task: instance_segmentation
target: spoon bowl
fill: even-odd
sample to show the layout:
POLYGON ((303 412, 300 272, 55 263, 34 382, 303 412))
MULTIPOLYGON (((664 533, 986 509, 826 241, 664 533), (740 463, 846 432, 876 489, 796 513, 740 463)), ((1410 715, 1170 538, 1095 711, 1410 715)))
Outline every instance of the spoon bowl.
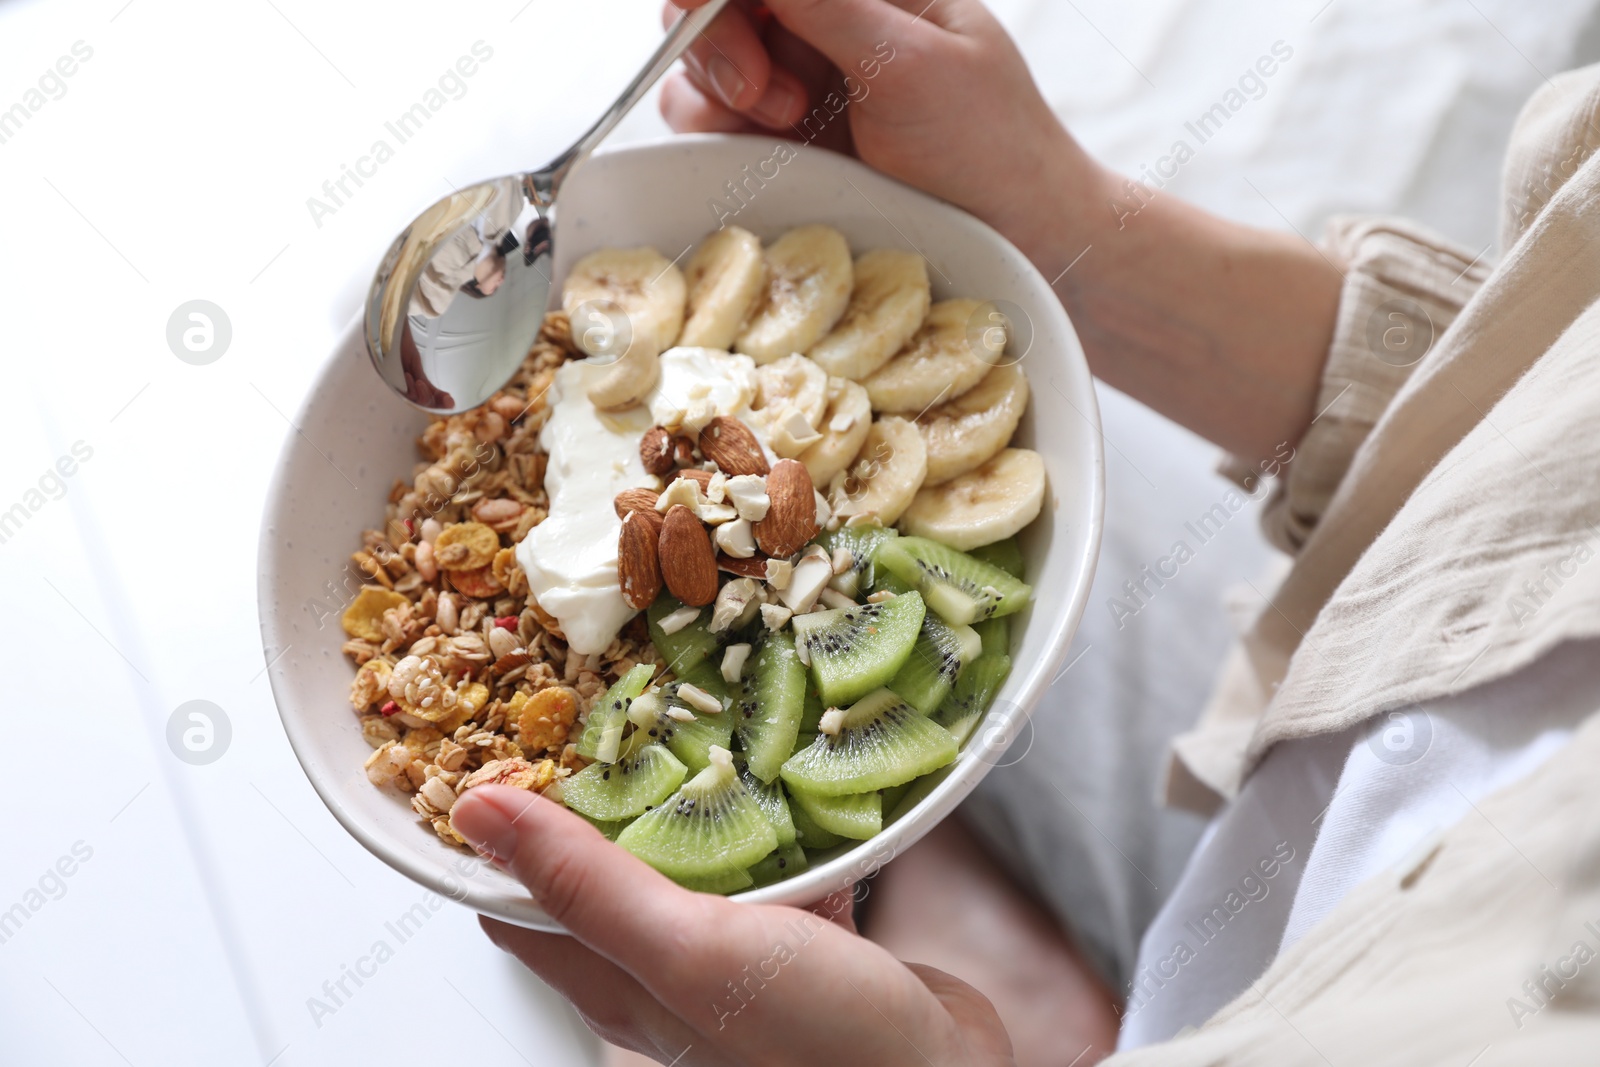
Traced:
POLYGON ((447 195, 424 211, 395 238, 379 265, 365 304, 364 343, 374 366, 388 386, 418 408, 437 415, 455 414, 481 405, 512 378, 535 339, 550 298, 557 196, 563 182, 641 99, 728 1, 713 0, 679 19, 640 72, 594 125, 564 152, 538 170, 483 181, 447 195))

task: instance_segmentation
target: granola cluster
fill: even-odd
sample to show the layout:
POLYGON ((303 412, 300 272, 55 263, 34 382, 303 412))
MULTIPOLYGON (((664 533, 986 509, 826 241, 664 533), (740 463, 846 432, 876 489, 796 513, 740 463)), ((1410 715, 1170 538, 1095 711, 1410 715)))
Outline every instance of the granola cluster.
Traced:
POLYGON ((514 381, 482 408, 432 421, 418 441, 421 457, 410 483, 397 482, 390 493, 383 530, 366 530, 351 562, 367 582, 343 613, 344 651, 358 667, 349 692, 364 737, 374 750, 364 766, 372 784, 409 793, 413 809, 447 842, 465 845, 448 817, 460 792, 477 784, 498 783, 544 792, 586 764, 574 745, 590 707, 621 674, 640 662, 660 662, 640 615, 599 656, 570 652, 556 621, 538 608, 515 556, 515 545, 548 514, 543 484, 546 458, 537 441, 547 414, 545 396, 561 363, 575 355, 565 314, 552 312, 514 381))

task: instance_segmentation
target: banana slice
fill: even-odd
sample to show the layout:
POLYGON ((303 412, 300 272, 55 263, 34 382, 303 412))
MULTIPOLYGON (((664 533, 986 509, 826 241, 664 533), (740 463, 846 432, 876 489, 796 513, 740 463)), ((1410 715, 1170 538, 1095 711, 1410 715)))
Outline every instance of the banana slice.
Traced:
POLYGON ((829 502, 835 517, 846 519, 858 515, 873 515, 883 525, 893 524, 912 502, 922 484, 926 470, 926 452, 922 437, 912 422, 898 416, 887 416, 873 423, 853 464, 834 478, 830 487, 829 502))
POLYGON ((753 234, 738 226, 728 226, 707 236, 686 265, 687 296, 686 319, 677 343, 683 346, 728 350, 760 295, 765 275, 765 268, 760 240, 753 234))
POLYGON ((811 225, 792 229, 767 248, 765 255, 765 287, 747 325, 735 340, 735 349, 762 365, 810 348, 831 329, 847 308, 853 283, 853 270, 847 240, 835 229, 822 225, 811 225))
POLYGON ((916 420, 927 448, 928 466, 925 486, 938 485, 976 468, 1007 446, 1027 407, 1029 392, 1027 379, 1016 364, 996 366, 975 386, 954 400, 929 410, 916 420))
POLYGON ((860 451, 872 424, 870 400, 864 387, 857 383, 841 377, 830 377, 828 381, 829 405, 818 428, 823 438, 812 445, 797 458, 807 469, 816 488, 825 490, 837 474, 845 469, 860 451))
POLYGON ((928 538, 963 551, 999 541, 1020 531, 1041 513, 1046 487, 1044 462, 1038 453, 1027 449, 1006 448, 975 469, 941 485, 922 488, 899 518, 900 529, 907 534, 928 538))
POLYGON ((864 381, 875 411, 920 413, 932 405, 952 400, 979 383, 1000 358, 1004 349, 1004 330, 974 330, 969 326, 983 302, 965 298, 942 301, 932 306, 925 322, 904 349, 864 381))
POLYGON ((661 359, 647 344, 635 340, 618 360, 612 364, 604 375, 588 387, 585 395, 595 407, 602 411, 617 411, 629 408, 645 400, 655 389, 661 378, 661 359))
POLYGON ((912 338, 929 311, 931 299, 927 266, 920 254, 885 249, 869 251, 855 261, 853 289, 848 306, 836 327, 806 353, 829 373, 859 381, 880 368, 912 338))
POLYGON ((828 405, 829 393, 829 375, 804 355, 793 354, 756 369, 757 392, 752 410, 767 412, 770 419, 784 408, 799 410, 814 427, 818 426, 828 405))
MULTIPOLYGON (((683 326, 686 286, 682 271, 651 247, 627 249, 605 249, 587 255, 574 264, 563 286, 562 308, 570 314, 585 302, 605 305, 608 301, 623 313, 632 342, 643 341, 653 356, 671 347, 683 326)), ((606 354, 585 340, 585 332, 575 331, 574 341, 591 356, 606 354)), ((608 339, 601 337, 598 343, 603 349, 608 339)))
POLYGON ((795 458, 821 439, 819 427, 828 404, 828 375, 803 355, 793 354, 756 369, 757 392, 751 406, 752 420, 761 429, 772 452, 782 458, 795 458))

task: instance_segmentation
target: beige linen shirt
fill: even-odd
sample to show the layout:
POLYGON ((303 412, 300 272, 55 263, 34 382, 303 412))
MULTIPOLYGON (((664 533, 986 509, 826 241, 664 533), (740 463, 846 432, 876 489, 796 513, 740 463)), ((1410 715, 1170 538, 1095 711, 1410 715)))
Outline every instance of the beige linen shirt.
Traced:
MULTIPOLYGON (((1340 731, 1386 711, 1472 689, 1526 667, 1562 641, 1600 634, 1600 236, 1600 66, 1555 78, 1529 102, 1518 122, 1505 168, 1504 258, 1493 270, 1417 228, 1391 221, 1337 220, 1324 251, 1347 275, 1316 420, 1266 518, 1271 539, 1296 555, 1295 564, 1248 625, 1197 728, 1175 741, 1168 800, 1206 812, 1222 804, 1274 743, 1340 731)), ((1594 716, 1563 751, 1523 781, 1487 799, 1398 869, 1365 882, 1230 1005, 1192 1034, 1115 1058, 1115 1064, 1503 1064, 1600 1062, 1600 716, 1594 716)))

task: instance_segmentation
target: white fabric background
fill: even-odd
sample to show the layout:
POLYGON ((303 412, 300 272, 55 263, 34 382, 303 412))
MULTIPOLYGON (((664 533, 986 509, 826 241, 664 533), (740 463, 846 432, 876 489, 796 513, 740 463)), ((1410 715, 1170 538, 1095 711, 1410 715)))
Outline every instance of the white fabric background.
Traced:
MULTIPOLYGON (((12 825, 0 864, 0 911, 19 901, 78 840, 94 854, 0 951, 0 1024, 6 1061, 91 1064, 321 1064, 473 1056, 584 1063, 593 1043, 555 997, 488 945, 465 910, 445 908, 335 1015, 314 1026, 306 1005, 423 893, 367 855, 324 811, 291 756, 267 693, 255 619, 255 550, 264 488, 291 414, 397 227, 453 183, 520 168, 560 149, 623 83, 659 33, 648 0, 496 0, 475 5, 264 0, 88 0, 72 3, 0 3, 0 108, 11 105, 78 39, 95 54, 0 152, 0 292, 7 294, 5 464, 0 508, 10 507, 78 440, 95 454, 0 552, 5 688, 0 717, 13 741, 4 777, 12 825), (304 204, 479 38, 497 51, 456 100, 319 229, 304 204), (233 722, 232 748, 214 765, 190 768, 166 750, 164 725, 175 706, 197 697, 221 704, 233 722), (222 305, 235 333, 227 355, 206 368, 179 363, 163 340, 171 310, 195 297, 222 305)), ((1170 190, 1242 219, 1311 232, 1330 210, 1406 210, 1477 246, 1493 233, 1495 164, 1512 114, 1540 77, 1569 63, 1595 0, 1297 0, 1293 2, 1013 0, 995 4, 1022 39, 1041 83, 1091 148, 1124 169, 1152 161, 1277 38, 1296 48, 1280 76, 1185 168, 1170 190)), ((1183 518, 1216 498, 1210 450, 1129 404, 1107 397, 1111 524, 1105 570, 1113 585, 1166 548, 1183 518)), ((1084 640, 1130 640, 1158 648, 1219 620, 1162 616, 1179 598, 1153 604, 1134 636, 1109 634, 1098 592, 1084 640)), ((1237 542, 1215 580, 1245 575, 1263 555, 1238 522, 1237 542)), ((659 135, 654 111, 641 109, 618 138, 659 135)))

